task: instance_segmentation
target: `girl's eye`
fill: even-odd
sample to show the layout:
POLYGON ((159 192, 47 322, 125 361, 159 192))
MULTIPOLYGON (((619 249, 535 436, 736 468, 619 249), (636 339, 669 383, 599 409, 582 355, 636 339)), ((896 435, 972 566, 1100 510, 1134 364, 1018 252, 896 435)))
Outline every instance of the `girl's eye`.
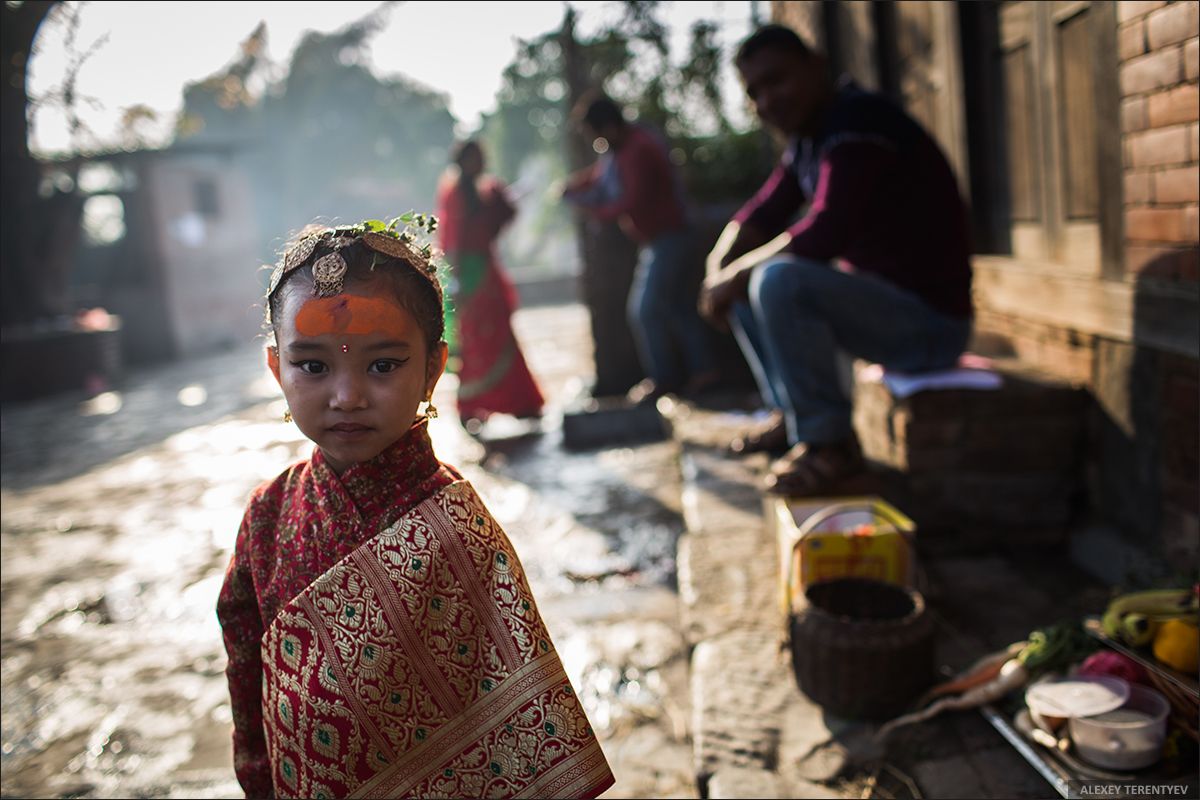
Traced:
POLYGON ((315 375, 324 373, 327 369, 326 365, 320 361, 310 360, 292 362, 299 370, 307 374, 315 375))
POLYGON ((386 359, 382 359, 372 362, 370 369, 372 372, 384 374, 391 372, 403 365, 408 360, 386 359))

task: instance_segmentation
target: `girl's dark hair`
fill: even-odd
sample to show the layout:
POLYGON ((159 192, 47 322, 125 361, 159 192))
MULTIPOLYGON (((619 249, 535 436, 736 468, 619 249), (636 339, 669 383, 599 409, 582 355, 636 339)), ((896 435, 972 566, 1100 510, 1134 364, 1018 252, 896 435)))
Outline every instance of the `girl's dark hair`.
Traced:
POLYGON ((788 27, 776 24, 768 24, 757 29, 740 44, 734 59, 735 64, 741 64, 763 49, 774 48, 795 53, 806 60, 813 55, 812 49, 806 45, 795 31, 788 27))
POLYGON ((266 320, 274 333, 278 334, 278 313, 284 289, 299 274, 309 286, 314 285, 313 264, 323 256, 335 252, 342 257, 346 265, 343 285, 364 282, 380 276, 388 280, 400 305, 413 315, 426 339, 427 348, 442 341, 445 330, 444 307, 444 292, 434 266, 430 264, 427 271, 417 268, 404 259, 388 256, 365 245, 361 239, 335 248, 331 238, 323 238, 302 265, 284 273, 266 298, 266 320))
MULTIPOLYGON (((471 153, 475 153, 482 159, 484 154, 482 147, 476 139, 466 139, 455 144, 451 150, 451 161, 461 168, 463 162, 471 153)), ((473 213, 479 209, 481 202, 475 180, 464 180, 461 171, 457 185, 463 197, 468 211, 473 213)))
POLYGON ((463 161, 469 153, 474 152, 482 157, 483 154, 482 147, 476 139, 467 139, 455 143, 451 149, 450 154, 451 161, 455 164, 461 166, 463 161))

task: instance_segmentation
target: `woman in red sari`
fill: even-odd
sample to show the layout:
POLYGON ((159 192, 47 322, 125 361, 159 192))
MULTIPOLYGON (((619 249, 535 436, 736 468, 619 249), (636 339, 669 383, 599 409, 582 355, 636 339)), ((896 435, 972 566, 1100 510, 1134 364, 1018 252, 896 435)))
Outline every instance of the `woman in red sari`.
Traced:
POLYGON ((495 252, 495 240, 516 213, 505 186, 493 177, 484 175, 485 159, 481 146, 473 139, 458 144, 451 155, 455 166, 444 176, 438 192, 439 243, 451 265, 456 285, 453 297, 461 364, 457 397, 459 414, 470 430, 494 413, 506 413, 518 417, 538 417, 545 400, 528 368, 510 324, 517 300, 514 287, 502 270, 495 252))

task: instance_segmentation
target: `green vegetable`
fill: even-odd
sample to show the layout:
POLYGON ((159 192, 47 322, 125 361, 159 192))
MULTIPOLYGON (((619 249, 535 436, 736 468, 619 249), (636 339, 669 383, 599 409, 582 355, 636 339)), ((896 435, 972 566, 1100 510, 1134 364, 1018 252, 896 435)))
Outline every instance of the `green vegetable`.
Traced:
POLYGON ((1081 660, 1099 648, 1098 643, 1088 635, 1077 622, 1068 623, 1063 622, 1035 630, 1029 635, 1026 645, 1018 653, 1017 657, 1033 677, 1047 672, 1060 671, 1081 660))

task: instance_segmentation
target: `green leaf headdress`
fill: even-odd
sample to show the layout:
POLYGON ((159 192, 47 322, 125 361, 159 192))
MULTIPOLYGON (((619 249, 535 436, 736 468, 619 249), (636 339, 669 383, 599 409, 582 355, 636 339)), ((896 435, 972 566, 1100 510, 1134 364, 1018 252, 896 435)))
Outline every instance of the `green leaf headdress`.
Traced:
POLYGON ((286 249, 272 272, 267 293, 268 303, 287 275, 311 262, 315 294, 321 298, 341 293, 348 264, 339 251, 348 246, 360 242, 372 252, 372 269, 382 260, 396 260, 406 263, 431 283, 440 296, 442 292, 434 250, 427 238, 437 230, 437 219, 433 215, 411 212, 386 222, 379 220, 368 220, 354 225, 322 228, 307 231, 286 249))

